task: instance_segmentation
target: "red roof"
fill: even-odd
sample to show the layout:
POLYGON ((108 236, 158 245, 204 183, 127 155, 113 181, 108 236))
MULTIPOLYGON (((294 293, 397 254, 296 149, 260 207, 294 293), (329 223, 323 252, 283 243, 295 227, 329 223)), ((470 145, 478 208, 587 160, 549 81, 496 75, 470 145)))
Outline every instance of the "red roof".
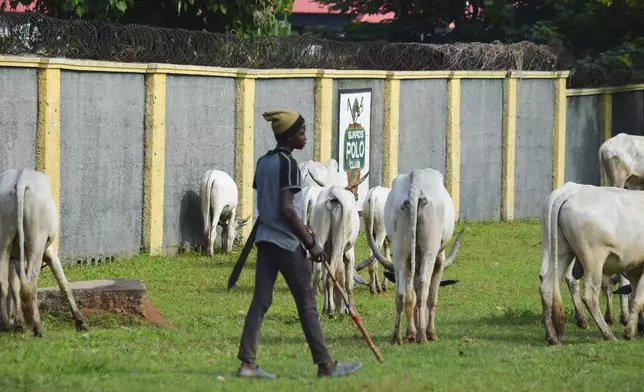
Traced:
MULTIPOLYGON (((293 7, 292 13, 297 14, 340 14, 340 11, 331 10, 331 5, 323 5, 318 3, 314 0, 295 0, 293 7)), ((394 18, 395 14, 392 12, 384 14, 362 14, 357 16, 356 19, 361 22, 376 23, 386 20, 390 20, 394 18)))
POLYGON ((6 3, 6 11, 20 12, 24 12, 28 10, 33 10, 35 7, 36 1, 32 2, 29 6, 25 6, 21 4, 17 4, 19 5, 14 9, 12 9, 9 3, 9 0, 0 0, 0 5, 2 5, 2 3, 6 3))

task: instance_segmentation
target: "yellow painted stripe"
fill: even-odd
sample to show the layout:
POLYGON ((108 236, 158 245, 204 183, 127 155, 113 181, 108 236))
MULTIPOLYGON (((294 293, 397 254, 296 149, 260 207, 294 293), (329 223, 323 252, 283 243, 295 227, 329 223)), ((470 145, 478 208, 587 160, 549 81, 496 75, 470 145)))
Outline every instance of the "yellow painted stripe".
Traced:
POLYGON ((144 214, 143 227, 144 247, 150 255, 160 255, 163 251, 164 190, 165 170, 165 126, 166 104, 166 75, 161 73, 146 75, 145 81, 146 99, 144 143, 145 147, 144 166, 144 214))
POLYGON ((501 207, 501 219, 504 221, 510 221, 514 220, 515 200, 515 165, 517 114, 517 79, 511 76, 505 80, 504 89, 503 112, 503 129, 502 160, 502 184, 501 207))
POLYGON ((236 79, 235 116, 236 116, 235 143, 235 181, 238 187, 239 195, 239 201, 237 209, 238 218, 243 218, 250 217, 246 225, 239 230, 238 235, 244 242, 248 237, 253 225, 253 190, 252 186, 254 171, 254 116, 255 94, 255 80, 252 78, 241 77, 236 79))
POLYGON ((566 112, 567 108, 566 89, 566 78, 555 79, 555 108, 553 134, 553 163, 552 186, 554 190, 562 186, 565 180, 565 164, 566 132, 566 112))
MULTIPOLYGON (((603 143, 612 137, 612 93, 605 93, 601 95, 600 102, 600 122, 601 142, 603 143)), ((601 179, 601 183, 604 187, 608 183, 607 180, 606 173, 602 169, 600 164, 600 170, 602 174, 601 179)))
POLYGON ((400 80, 389 78, 385 81, 384 92, 384 116, 383 149, 383 160, 382 164, 383 174, 383 186, 390 187, 394 178, 398 175, 399 139, 400 98, 400 80))
POLYGON ((332 109, 333 87, 333 79, 322 75, 316 79, 315 92, 314 129, 314 161, 325 162, 331 158, 332 142, 332 109))
POLYGON ((460 110, 461 98, 460 100, 461 90, 460 79, 456 78, 448 79, 447 86, 447 113, 446 142, 447 148, 446 187, 453 200, 456 218, 458 221, 460 202, 460 110))
POLYGON ((49 176, 52 196, 56 207, 58 217, 57 234, 52 244, 57 252, 59 248, 60 226, 60 181, 61 177, 60 168, 60 107, 61 75, 59 69, 43 68, 38 71, 38 118, 36 156, 36 170, 43 172, 49 176))
POLYGON ((597 95, 611 93, 629 92, 636 91, 644 91, 644 84, 628 84, 628 85, 612 87, 597 88, 577 89, 568 89, 566 93, 567 96, 578 96, 597 95))

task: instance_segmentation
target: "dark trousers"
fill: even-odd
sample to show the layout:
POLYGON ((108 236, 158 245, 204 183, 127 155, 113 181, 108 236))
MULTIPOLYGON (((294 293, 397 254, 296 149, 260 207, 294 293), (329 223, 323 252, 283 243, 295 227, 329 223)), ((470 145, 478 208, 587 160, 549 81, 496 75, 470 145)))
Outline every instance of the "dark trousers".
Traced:
POLYGON ((301 324, 315 364, 320 364, 332 360, 325 345, 321 327, 318 316, 316 300, 311 285, 311 266, 304 250, 300 248, 295 251, 289 251, 269 242, 257 242, 257 261, 254 292, 253 298, 245 320, 238 357, 242 362, 255 363, 257 345, 262 321, 272 302, 273 289, 279 270, 285 280, 295 301, 301 324))

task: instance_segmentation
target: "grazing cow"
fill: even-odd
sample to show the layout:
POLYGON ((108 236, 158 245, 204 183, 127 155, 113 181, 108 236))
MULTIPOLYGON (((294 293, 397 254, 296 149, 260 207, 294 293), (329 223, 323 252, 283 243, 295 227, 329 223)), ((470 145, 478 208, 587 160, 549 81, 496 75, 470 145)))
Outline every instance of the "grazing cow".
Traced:
MULTIPOLYGON (((310 173, 312 180, 322 187, 317 199, 313 205, 310 218, 311 228, 316 235, 318 244, 324 249, 329 261, 329 265, 334 276, 338 283, 343 286, 349 299, 350 305, 353 305, 353 283, 356 278, 354 245, 359 233, 360 222, 354 195, 351 190, 367 178, 367 175, 357 184, 345 187, 335 186, 325 186, 314 174, 310 173)), ((323 313, 328 314, 342 311, 344 301, 342 295, 335 287, 326 269, 321 271, 325 285, 323 313)), ((314 284, 318 283, 319 275, 316 269, 314 280, 314 284)))
POLYGON ((53 198, 51 194, 49 178, 46 174, 29 169, 11 169, 0 173, 0 320, 5 329, 13 328, 19 331, 23 328, 23 315, 36 336, 43 336, 43 328, 37 304, 37 282, 43 261, 51 267, 62 294, 67 298, 78 331, 86 330, 86 325, 73 297, 59 259, 51 244, 57 233, 57 214, 53 198), (14 317, 10 320, 11 311, 14 317), (10 287, 11 294, 7 293, 10 287))
MULTIPOLYGON (((384 248, 385 257, 390 258, 391 251, 389 238, 386 236, 385 227, 385 204, 391 188, 376 186, 368 191, 366 196, 363 202, 362 217, 365 232, 369 231, 374 238, 378 249, 384 248)), ((377 267, 379 263, 370 262, 368 268, 370 278, 369 283, 370 292, 373 294, 387 291, 387 278, 383 276, 382 287, 378 281, 377 267)), ((356 271, 360 271, 363 267, 361 265, 356 267, 356 271)))
POLYGON ((230 175, 225 172, 218 170, 209 170, 204 173, 200 186, 200 199, 202 214, 204 225, 204 239, 207 256, 213 256, 214 245, 217 234, 217 225, 222 226, 222 247, 227 253, 231 252, 237 231, 246 224, 250 216, 246 218, 235 221, 236 217, 236 208, 238 204, 238 190, 236 184, 230 175))
POLYGON ((547 340, 555 346, 563 340, 565 318, 561 299, 560 284, 571 262, 576 258, 574 274, 578 277, 584 275, 584 285, 583 302, 606 340, 617 340, 602 316, 599 306, 599 294, 603 274, 613 274, 625 272, 635 288, 634 300, 624 334, 627 339, 634 339, 637 315, 641 311, 644 298, 644 288, 640 286, 640 278, 644 264, 644 246, 639 238, 644 228, 644 193, 609 187, 599 187, 568 182, 548 195, 542 211, 543 228, 542 237, 542 262, 540 274, 540 291, 543 309, 543 320, 547 340))
POLYGON ((644 136, 639 136, 620 133, 601 144, 598 151, 599 159, 601 167, 606 175, 608 181, 607 186, 636 190, 644 190, 644 136))
MULTIPOLYGON (((366 231, 367 240, 372 251, 376 258, 386 269, 395 273, 396 291, 396 317, 392 343, 402 344, 400 325, 404 304, 407 320, 406 340, 411 341, 415 340, 424 344, 428 339, 437 340, 435 314, 438 297, 438 290, 446 262, 445 249, 454 232, 455 220, 455 211, 452 199, 443 184, 443 176, 439 171, 428 168, 421 170, 414 170, 409 173, 398 175, 393 181, 390 193, 385 204, 385 224, 386 234, 391 240, 393 263, 380 254, 370 231, 366 231), (421 332, 417 334, 416 321, 421 332)), ((450 263, 456 258, 460 244, 462 231, 460 232, 448 257, 450 263)))

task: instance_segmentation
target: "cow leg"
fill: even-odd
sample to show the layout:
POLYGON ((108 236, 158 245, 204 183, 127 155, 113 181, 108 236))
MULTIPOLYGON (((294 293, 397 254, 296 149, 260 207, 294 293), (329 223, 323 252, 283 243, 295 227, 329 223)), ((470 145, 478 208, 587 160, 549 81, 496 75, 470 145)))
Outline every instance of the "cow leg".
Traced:
POLYGON ((45 252, 45 261, 50 267, 59 286, 61 293, 66 299, 75 322, 75 327, 77 331, 87 331, 87 326, 74 298, 73 294, 69 286, 69 283, 65 275, 60 261, 52 245, 50 245, 45 252))
MULTIPOLYGON (((554 268, 549 268, 540 283, 540 290, 543 312, 543 320, 545 332, 545 339, 554 345, 559 344, 563 338, 563 329, 560 334, 555 326, 560 326, 564 324, 561 292, 560 294, 559 287, 574 257, 569 246, 563 237, 563 235, 560 231, 558 234, 559 241, 558 254, 554 255, 556 259, 557 267, 557 273, 554 277, 554 268)), ((546 253, 543 253, 542 257, 546 258, 550 256, 546 253)))
MULTIPOLYGON (((344 303, 343 297, 340 291, 332 284, 332 290, 333 296, 334 306, 332 311, 339 313, 347 313, 347 309, 343 307, 344 303)), ((344 263, 341 258, 342 264, 338 263, 337 262, 336 267, 334 270, 336 280, 340 287, 346 287, 346 276, 344 270, 344 263)))
MULTIPOLYGON (((629 309, 629 295, 621 294, 619 296, 620 308, 621 312, 620 319, 620 323, 626 327, 630 314, 629 309)), ((621 288, 631 283, 621 274, 617 274, 619 275, 619 287, 621 288)))
POLYGON ((18 260, 14 260, 10 267, 9 276, 11 291, 7 303, 7 310, 9 315, 13 315, 13 330, 20 333, 24 332, 24 318, 21 310, 20 291, 19 266, 18 260))
POLYGON ((629 271, 628 275, 634 292, 634 297, 631 306, 630 313, 630 317, 624 331, 623 338, 630 340, 634 340, 636 333, 636 324, 638 321, 638 317, 642 309, 644 298, 644 279, 641 278, 643 268, 641 267, 633 271, 629 271))
MULTIPOLYGON (((354 282, 355 254, 353 246, 344 254, 344 260, 345 289, 347 296, 349 300, 349 305, 353 307, 355 303, 353 296, 354 282)), ((348 309, 346 309, 346 310, 348 314, 348 309)), ((371 264, 376 264, 375 262, 371 264)))
POLYGON ((212 209, 211 221, 210 230, 208 234, 208 247, 207 254, 212 257, 214 254, 214 248, 217 235, 217 226, 220 218, 221 212, 221 207, 214 205, 212 209))
POLYGON ((9 313, 7 308, 9 288, 9 266, 10 258, 8 240, 3 243, 0 243, 0 316, 0 327, 2 331, 8 331, 10 326, 10 320, 9 313))
POLYGON ((443 267, 445 263, 445 251, 443 250, 438 255, 431 279, 431 283, 429 291, 429 296, 427 304, 428 310, 427 338, 432 341, 437 341, 438 337, 436 332, 435 321, 436 310, 438 299, 438 292, 443 273, 443 267))
POLYGON ((236 207, 231 210, 230 216, 227 221, 227 225, 226 230, 222 232, 222 236, 225 242, 223 247, 226 253, 231 253, 233 246, 235 237, 237 221, 236 223, 236 207))
POLYGON ((605 313, 604 318, 608 325, 613 325, 613 306, 612 299, 613 301, 612 286, 613 286, 610 281, 610 276, 604 275, 602 277, 602 290, 606 299, 607 304, 606 305, 606 309, 605 313))
POLYGON ((405 295, 405 285, 404 281, 405 271, 406 267, 403 267, 402 275, 397 268, 395 272, 396 278, 396 295, 395 299, 396 311, 396 315, 393 335, 392 340, 392 344, 402 345, 401 321, 402 321, 403 306, 406 300, 405 295))
POLYGON ((579 291, 579 281, 572 276, 572 270, 575 262, 572 262, 566 270, 565 279, 570 292, 572 297, 573 305, 575 312, 575 318, 577 322, 577 327, 584 329, 588 328, 588 323, 585 317, 583 304, 581 298, 579 291))
MULTIPOLYGON (((389 238, 385 236, 385 239, 383 243, 383 252, 384 257, 390 260, 391 260, 391 244, 389 238)), ((381 287, 381 291, 384 292, 382 293, 387 292, 388 287, 387 286, 388 279, 384 276, 383 277, 381 287)))
POLYGON ((416 292, 414 288, 414 266, 409 266, 410 260, 404 263, 409 270, 405 270, 404 286, 405 294, 405 310, 407 321, 406 339, 408 342, 412 342, 416 340, 417 329, 415 323, 414 312, 417 300, 416 292))
POLYGON ((604 340, 617 340, 601 314, 601 310, 599 304, 599 297, 602 280, 602 270, 603 262, 608 256, 607 252, 589 250, 585 257, 578 257, 584 266, 585 278, 583 300, 587 308, 601 332, 604 340), (584 263, 585 259, 590 261, 584 263), (587 255, 592 255, 591 258, 587 255))

